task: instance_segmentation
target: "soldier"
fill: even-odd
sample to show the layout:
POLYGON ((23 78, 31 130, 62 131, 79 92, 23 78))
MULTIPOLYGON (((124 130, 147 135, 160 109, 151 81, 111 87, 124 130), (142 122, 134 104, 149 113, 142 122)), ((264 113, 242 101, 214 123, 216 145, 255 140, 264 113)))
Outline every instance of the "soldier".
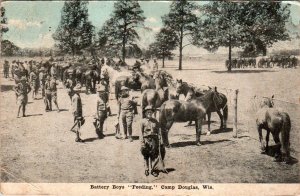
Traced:
POLYGON ((158 71, 158 64, 156 59, 154 59, 153 70, 154 71, 158 71))
POLYGON ((26 106, 28 102, 28 94, 31 90, 30 86, 27 82, 27 80, 25 76, 23 76, 20 81, 19 84, 18 82, 14 88, 15 92, 16 92, 17 98, 18 109, 17 118, 19 118, 20 109, 22 108, 23 117, 27 116, 25 114, 26 110, 26 106))
POLYGON ((38 86, 39 88, 38 81, 38 77, 36 73, 35 69, 32 69, 31 74, 30 72, 30 77, 29 81, 31 85, 32 91, 32 98, 35 99, 36 99, 36 96, 38 92, 38 86))
POLYGON ((3 69, 4 77, 7 78, 9 77, 9 66, 10 68, 9 63, 6 59, 3 66, 4 71, 3 69))
POLYGON ((155 111, 153 107, 149 106, 147 106, 144 110, 145 116, 146 117, 141 120, 141 132, 142 134, 140 138, 141 138, 141 152, 144 158, 145 171, 145 175, 148 176, 149 174, 149 163, 150 161, 151 173, 153 176, 157 177, 159 173, 158 174, 159 170, 166 172, 166 169, 165 169, 163 160, 165 156, 166 151, 161 139, 160 126, 158 121, 154 118, 152 116, 154 112, 155 111), (163 168, 159 168, 160 165, 163 168))
POLYGON ((46 78, 45 87, 44 85, 45 93, 44 101, 45 105, 45 110, 46 112, 51 111, 52 111, 52 102, 51 97, 52 99, 51 92, 51 79, 50 75, 47 75, 46 78))
POLYGON ((58 106, 57 99, 57 87, 58 83, 56 77, 56 75, 54 75, 51 80, 50 82, 51 98, 51 99, 54 103, 57 109, 57 112, 60 112, 60 110, 58 106))
POLYGON ((69 78, 67 78, 66 82, 65 80, 65 85, 67 89, 67 92, 70 98, 71 101, 72 99, 73 89, 75 85, 75 83, 69 78))
POLYGON ((110 95, 109 89, 109 85, 107 81, 108 80, 101 79, 100 82, 100 84, 104 86, 105 92, 105 96, 107 97, 106 100, 107 100, 106 103, 107 111, 109 116, 110 116, 112 115, 111 110, 109 103, 109 93, 110 95))
POLYGON ((100 83, 97 87, 98 96, 97 101, 97 112, 95 120, 95 122, 93 123, 96 129, 96 134, 97 134, 99 139, 101 139, 105 137, 105 136, 103 133, 103 126, 104 122, 107 117, 107 103, 108 99, 106 89, 105 91, 105 86, 101 84, 100 83))
POLYGON ((137 102, 135 101, 135 97, 132 97, 129 93, 129 91, 130 89, 124 86, 122 86, 121 89, 121 96, 119 100, 118 101, 119 108, 118 113, 118 120, 121 116, 122 125, 123 123, 124 135, 124 139, 127 139, 127 131, 128 131, 130 142, 133 142, 132 133, 132 124, 134 116, 134 113, 137 114, 136 105, 137 107, 137 102))
POLYGON ((44 67, 41 67, 39 71, 41 72, 39 72, 39 76, 38 79, 39 77, 39 82, 42 92, 42 96, 44 99, 45 95, 45 89, 46 75, 44 71, 45 71, 44 67))
POLYGON ((81 89, 79 85, 76 85, 73 90, 71 96, 72 94, 72 111, 74 119, 74 124, 70 131, 72 131, 76 133, 76 137, 75 141, 78 142, 84 142, 80 137, 80 130, 81 126, 85 123, 85 120, 83 116, 82 115, 82 102, 79 93, 81 89), (76 126, 76 130, 75 131, 73 130, 76 126))

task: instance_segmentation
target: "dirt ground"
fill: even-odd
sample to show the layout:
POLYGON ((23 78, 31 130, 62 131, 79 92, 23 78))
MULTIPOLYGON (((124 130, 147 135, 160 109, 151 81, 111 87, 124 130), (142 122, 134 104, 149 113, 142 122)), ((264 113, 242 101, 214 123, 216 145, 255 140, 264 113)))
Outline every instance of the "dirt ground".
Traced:
MULTIPOLYGON (((45 112, 43 99, 33 100, 29 95, 29 103, 27 107, 27 118, 16 118, 17 110, 14 93, 12 89, 14 81, 10 79, 4 79, 1 74, 0 116, 1 140, 1 182, 46 182, 59 183, 98 182, 158 182, 225 183, 300 183, 299 162, 299 150, 300 105, 292 104, 286 102, 299 103, 300 94, 299 83, 300 85, 299 69, 264 69, 238 70, 231 73, 226 72, 222 58, 216 58, 212 57, 193 61, 185 61, 183 66, 184 70, 180 71, 176 70, 177 61, 167 61, 165 69, 175 77, 199 85, 217 86, 218 90, 226 94, 229 100, 229 113, 228 128, 225 132, 218 130, 219 120, 216 114, 212 114, 213 126, 213 135, 206 136, 207 125, 203 125, 202 146, 195 146, 195 130, 193 126, 185 127, 186 123, 175 123, 169 133, 171 148, 167 150, 165 161, 166 166, 169 171, 168 175, 161 173, 158 178, 144 175, 143 159, 140 150, 140 144, 138 137, 140 133, 139 125, 140 115, 135 116, 133 127, 133 133, 136 139, 131 143, 126 140, 116 140, 114 136, 114 124, 116 120, 116 114, 105 121, 104 129, 105 138, 101 140, 97 139, 92 122, 96 109, 96 95, 81 94, 83 102, 83 109, 86 121, 81 131, 85 143, 75 143, 75 133, 69 131, 73 123, 70 108, 70 101, 66 91, 60 83, 58 91, 58 100, 61 112, 45 112), (273 156, 260 153, 259 145, 254 116, 256 109, 254 95, 263 96, 271 96, 273 93, 277 99, 287 102, 275 101, 275 105, 290 113, 292 122, 291 139, 291 154, 293 158, 293 163, 289 165, 282 163, 274 162, 273 156), (232 138, 233 116, 233 91, 227 89, 239 89, 238 100, 238 138, 232 138)), ((117 111, 116 102, 113 98, 110 102, 114 115, 117 111)), ((134 94, 140 95, 139 91, 134 94)))

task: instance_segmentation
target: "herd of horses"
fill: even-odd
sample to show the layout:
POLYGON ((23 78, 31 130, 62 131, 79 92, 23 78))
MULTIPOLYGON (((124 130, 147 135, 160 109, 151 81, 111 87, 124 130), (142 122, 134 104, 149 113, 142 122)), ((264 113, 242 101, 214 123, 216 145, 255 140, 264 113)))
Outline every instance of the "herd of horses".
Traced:
MULTIPOLYGON (((208 130, 207 135, 209 135, 211 131, 210 127, 211 113, 216 112, 220 119, 220 129, 226 129, 228 114, 228 110, 227 97, 218 91, 216 87, 199 88, 181 80, 175 79, 165 71, 161 70, 149 74, 139 71, 135 72, 134 75, 113 77, 118 71, 112 69, 106 76, 115 87, 116 99, 118 99, 120 86, 124 85, 129 88, 141 91, 141 106, 142 110, 148 106, 150 106, 156 109, 155 116, 160 123, 163 143, 166 147, 170 147, 168 135, 174 123, 179 122, 195 122, 196 140, 196 145, 201 146, 200 138, 202 130, 202 126, 205 118, 207 117, 208 130), (179 99, 180 96, 184 96, 184 99, 179 99)), ((257 114, 257 127, 260 140, 263 146, 263 141, 261 133, 264 128, 267 132, 267 146, 262 148, 263 151, 268 150, 268 146, 269 134, 272 134, 275 142, 278 147, 275 156, 276 160, 284 160, 288 163, 290 159, 289 146, 289 135, 291 127, 290 120, 288 114, 275 109, 272 98, 268 99, 265 98, 263 103, 257 114), (281 141, 278 139, 281 132, 281 141), (282 154, 281 152, 282 145, 282 154)))
MULTIPOLYGON (((150 106, 156 109, 155 116, 159 121, 161 127, 162 139, 166 147, 170 147, 168 136, 173 124, 177 122, 195 122, 196 140, 196 145, 201 146, 200 138, 204 119, 207 117, 208 130, 207 135, 211 132, 210 126, 211 122, 211 113, 216 112, 220 119, 220 129, 225 129, 227 124, 228 110, 227 97, 218 91, 216 87, 200 88, 181 80, 175 79, 170 74, 163 70, 152 71, 148 69, 146 65, 142 65, 140 70, 133 72, 121 67, 117 69, 112 66, 107 67, 105 71, 88 68, 79 65, 77 66, 68 67, 62 72, 62 81, 70 72, 76 82, 86 84, 86 88, 93 90, 100 78, 106 78, 110 86, 110 89, 114 89, 115 97, 118 100, 121 87, 124 86, 141 92, 141 99, 140 101, 142 110, 148 106, 150 106), (184 100, 178 98, 184 96, 184 100)), ((275 142, 278 147, 275 156, 276 160, 284 160, 288 163, 290 159, 289 138, 291 127, 290 116, 286 113, 275 109, 272 98, 264 98, 260 108, 257 113, 256 123, 262 150, 264 152, 268 150, 269 135, 271 133, 275 142), (266 141, 266 145, 263 140, 262 133, 262 129, 267 130, 266 141), (281 139, 278 138, 281 132, 281 139)))
MULTIPOLYGON (((294 56, 273 56, 269 57, 263 57, 259 59, 253 58, 232 58, 231 61, 231 67, 234 68, 240 68, 238 69, 247 68, 272 68, 276 66, 280 68, 296 68, 298 65, 298 58, 294 56)), ((225 65, 228 69, 229 65, 229 60, 226 60, 225 65)))

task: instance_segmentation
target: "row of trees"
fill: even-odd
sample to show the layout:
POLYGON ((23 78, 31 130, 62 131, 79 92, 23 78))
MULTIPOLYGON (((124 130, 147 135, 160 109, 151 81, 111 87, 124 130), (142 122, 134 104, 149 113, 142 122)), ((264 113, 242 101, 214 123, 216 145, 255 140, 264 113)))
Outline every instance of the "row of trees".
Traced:
MULTIPOLYGON (((255 1, 241 2, 215 1, 209 2, 201 6, 192 1, 181 0, 171 2, 169 13, 162 17, 163 26, 160 31, 155 36, 155 42, 150 44, 148 53, 156 56, 162 59, 164 63, 165 58, 170 57, 174 49, 178 48, 179 58, 179 69, 182 70, 182 59, 183 49, 189 45, 193 45, 204 48, 210 51, 214 51, 221 47, 228 47, 228 58, 231 62, 231 52, 233 47, 240 47, 249 52, 262 52, 265 56, 267 48, 277 41, 290 39, 284 24, 288 19, 290 14, 289 5, 284 5, 279 2, 259 2, 255 1)), ((124 62, 127 55, 137 53, 142 54, 141 50, 137 44, 140 38, 138 31, 141 29, 147 29, 144 24, 145 18, 142 10, 137 0, 122 0, 114 2, 114 9, 111 17, 107 20, 98 33, 95 33, 95 28, 88 19, 88 11, 87 6, 88 2, 77 0, 65 2, 62 12, 60 23, 53 37, 56 41, 58 47, 65 52, 70 52, 74 55, 83 49, 89 47, 98 49, 105 55, 120 56, 124 62)), ((229 70, 231 70, 231 64, 230 62, 229 70)))

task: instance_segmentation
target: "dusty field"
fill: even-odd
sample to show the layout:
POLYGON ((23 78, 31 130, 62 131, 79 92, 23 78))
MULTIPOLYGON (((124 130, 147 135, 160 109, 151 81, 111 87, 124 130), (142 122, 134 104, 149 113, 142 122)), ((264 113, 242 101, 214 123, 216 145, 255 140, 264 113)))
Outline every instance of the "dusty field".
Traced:
MULTIPOLYGON (((202 135, 201 140, 204 144, 199 147, 194 145, 195 137, 195 127, 184 127, 186 123, 175 123, 170 132, 169 137, 172 148, 167 149, 165 162, 170 174, 160 174, 158 178, 144 176, 143 162, 138 137, 140 133, 139 126, 140 116, 135 116, 133 132, 136 140, 131 143, 126 140, 115 140, 113 125, 117 116, 108 118, 104 127, 105 139, 98 140, 92 124, 92 116, 96 110, 95 95, 86 95, 82 93, 84 114, 86 118, 86 122, 82 129, 82 137, 86 142, 81 144, 74 141, 76 135, 68 130, 72 127, 72 116, 70 110, 70 101, 64 88, 60 85, 58 92, 59 107, 64 111, 45 113, 43 99, 35 100, 29 99, 27 110, 28 117, 16 119, 16 109, 15 96, 12 90, 13 80, 1 78, 0 117, 1 139, 1 182, 51 182, 56 183, 65 182, 183 182, 248 183, 300 183, 299 162, 299 150, 300 106, 275 100, 275 104, 288 112, 292 119, 291 142, 292 150, 291 154, 294 159, 294 163, 290 165, 274 162, 272 156, 260 154, 258 136, 255 126, 253 99, 253 95, 268 96, 274 94, 277 99, 283 100, 299 104, 300 90, 299 69, 244 70, 228 73, 224 70, 223 61, 211 58, 198 61, 184 62, 184 71, 179 71, 174 69, 176 61, 168 61, 165 69, 177 77, 189 82, 199 85, 213 85, 218 86, 219 90, 227 94, 229 100, 229 116, 228 129, 224 132, 217 130, 220 122, 216 114, 212 115, 214 133, 210 136, 202 135), (232 105, 233 93, 229 90, 225 90, 220 88, 239 89, 238 108, 238 139, 233 139, 232 134, 232 124, 233 116, 232 105)), ((116 114, 117 110, 115 100, 110 100, 113 113, 116 114)), ((204 125, 204 135, 208 126, 204 125)))

